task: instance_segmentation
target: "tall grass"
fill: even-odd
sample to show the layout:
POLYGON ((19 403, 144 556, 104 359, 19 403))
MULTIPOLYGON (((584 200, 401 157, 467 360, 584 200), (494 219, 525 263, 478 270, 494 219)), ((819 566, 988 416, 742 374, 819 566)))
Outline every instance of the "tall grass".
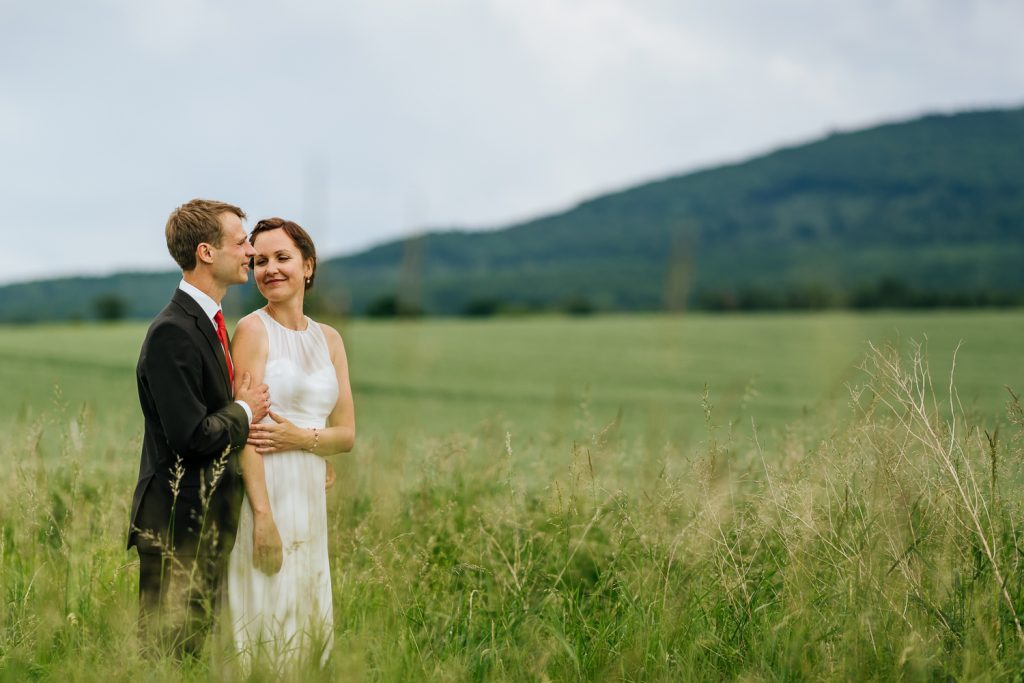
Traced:
MULTIPOLYGON (((584 407, 562 433, 516 434, 495 423, 441 438, 404 435, 361 443, 354 458, 338 462, 340 476, 329 502, 335 609, 335 645, 328 669, 294 672, 294 679, 407 680, 857 680, 1014 679, 1024 666, 1024 589, 1021 562, 1024 409, 1010 392, 1005 420, 981 425, 959 403, 952 375, 933 382, 924 349, 914 346, 902 354, 891 348, 871 349, 842 418, 810 416, 782 430, 745 439, 735 424, 718 424, 711 391, 704 396, 706 427, 698 448, 629 437, 618 422, 596 425, 584 407)), ((217 680, 237 673, 229 655, 211 644, 203 658, 185 663, 143 660, 136 654, 136 557, 122 550, 137 444, 125 444, 124 468, 90 467, 90 443, 111 436, 90 434, 91 415, 56 411, 31 423, 20 423, 3 447, 0 552, 0 671, 6 680, 217 680), (61 453, 41 454, 43 433, 58 430, 61 453)))

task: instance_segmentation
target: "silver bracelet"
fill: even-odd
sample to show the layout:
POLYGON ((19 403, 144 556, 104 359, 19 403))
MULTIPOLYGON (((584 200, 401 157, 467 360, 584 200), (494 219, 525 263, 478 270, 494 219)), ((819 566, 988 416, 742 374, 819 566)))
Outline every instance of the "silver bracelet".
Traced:
POLYGON ((312 428, 314 436, 313 444, 309 452, 315 452, 319 444, 319 428, 312 428))

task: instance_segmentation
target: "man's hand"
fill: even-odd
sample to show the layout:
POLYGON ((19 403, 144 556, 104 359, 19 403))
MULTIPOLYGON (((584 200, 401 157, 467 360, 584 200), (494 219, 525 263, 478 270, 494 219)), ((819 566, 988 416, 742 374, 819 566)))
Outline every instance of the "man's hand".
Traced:
POLYGON ((242 382, 238 390, 235 395, 235 399, 243 401, 249 406, 253 413, 252 422, 257 424, 269 413, 270 403, 269 390, 267 384, 261 384, 255 387, 251 387, 251 375, 247 371, 243 376, 242 382))
POLYGON ((267 575, 277 574, 283 563, 283 544, 275 522, 271 513, 260 513, 254 515, 253 542, 253 562, 255 567, 267 575))

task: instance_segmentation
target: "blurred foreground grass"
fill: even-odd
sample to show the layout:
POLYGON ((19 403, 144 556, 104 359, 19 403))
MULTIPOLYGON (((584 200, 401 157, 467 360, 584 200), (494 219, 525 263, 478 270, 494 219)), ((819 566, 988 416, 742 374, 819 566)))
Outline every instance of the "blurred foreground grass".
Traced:
MULTIPOLYGON (((1018 313, 882 316, 611 317, 484 322, 363 323, 343 327, 352 366, 360 434, 356 452, 337 461, 340 478, 329 499, 336 642, 328 671, 293 673, 296 680, 577 680, 1012 679, 1024 666, 1024 575, 1021 571, 1023 416, 1003 386, 1024 387, 1018 313), (855 369, 869 352, 866 341, 899 340, 900 351, 869 354, 866 371, 855 369), (915 365, 911 339, 926 336, 934 366, 915 365), (958 341, 956 396, 950 401, 947 376, 958 341)), ((0 330, 0 412, 7 437, 0 448, 4 494, 0 507, 0 677, 11 680, 218 680, 231 673, 232 662, 214 650, 186 667, 138 659, 134 629, 136 568, 122 545, 141 432, 132 372, 144 325, 108 327, 34 327, 0 330)))

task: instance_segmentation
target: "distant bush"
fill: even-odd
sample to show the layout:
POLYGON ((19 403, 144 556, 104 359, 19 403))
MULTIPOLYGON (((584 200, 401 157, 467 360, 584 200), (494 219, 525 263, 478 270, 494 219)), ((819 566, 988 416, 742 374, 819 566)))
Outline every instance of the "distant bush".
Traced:
POLYGON ((499 299, 490 297, 472 299, 462 308, 462 315, 466 317, 490 317, 495 315, 502 311, 503 307, 502 303, 499 299))
POLYGON ((809 283, 791 287, 785 293, 785 308, 794 309, 817 310, 836 307, 843 301, 830 287, 819 283, 809 283))
POLYGON ((392 294, 386 294, 378 297, 369 303, 365 311, 367 316, 373 318, 394 318, 399 317, 406 318, 419 317, 425 314, 420 307, 403 302, 400 298, 392 294))
POLYGON ((582 296, 577 295, 566 298, 562 301, 559 307, 561 311, 570 315, 580 316, 585 315, 590 315, 596 312, 596 309, 590 300, 582 296))
POLYGON ((695 295, 693 304, 696 309, 712 311, 815 310, 850 308, 860 310, 885 309, 971 308, 1020 305, 1024 300, 1020 294, 986 289, 943 291, 915 289, 899 278, 886 276, 874 283, 866 284, 847 291, 833 289, 822 284, 809 283, 771 289, 763 287, 727 288, 700 291, 695 295))
POLYGON ((916 289, 899 278, 887 276, 880 279, 877 283, 864 285, 854 290, 849 299, 849 307, 856 309, 876 309, 880 308, 903 309, 946 308, 965 308, 1019 305, 1023 301, 1020 294, 987 289, 942 291, 916 289))
POLYGON ((386 295, 374 299, 367 307, 366 312, 367 316, 375 318, 382 318, 397 317, 398 311, 397 298, 392 295, 386 295))
POLYGON ((102 321, 114 321, 122 319, 125 315, 127 311, 127 302, 121 297, 115 294, 104 294, 96 297, 93 302, 93 310, 97 318, 102 321))

